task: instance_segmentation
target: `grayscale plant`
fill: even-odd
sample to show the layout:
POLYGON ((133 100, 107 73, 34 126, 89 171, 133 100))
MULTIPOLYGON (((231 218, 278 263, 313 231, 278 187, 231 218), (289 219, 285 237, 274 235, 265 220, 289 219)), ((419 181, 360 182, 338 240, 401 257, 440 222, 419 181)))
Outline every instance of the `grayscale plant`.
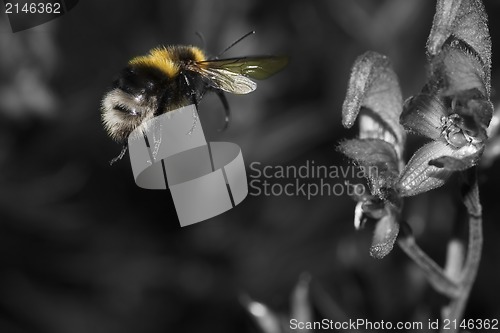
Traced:
POLYGON ((432 28, 427 43, 427 53, 429 64, 428 78, 420 93, 403 101, 398 80, 387 57, 372 51, 363 54, 354 63, 342 112, 343 125, 349 129, 357 120, 359 124, 359 138, 342 141, 338 149, 362 168, 368 180, 370 195, 355 198, 358 202, 355 209, 355 228, 362 228, 367 220, 374 220, 376 224, 370 254, 376 258, 382 258, 390 253, 397 239, 399 245, 424 271, 431 285, 439 292, 449 297, 450 301, 442 310, 442 318, 460 321, 478 269, 482 245, 482 221, 476 173, 476 168, 483 153, 488 138, 487 131, 493 112, 493 106, 490 100, 491 43, 485 11, 481 0, 438 0, 432 28), (463 243, 453 238, 448 247, 446 270, 440 267, 417 246, 409 225, 402 220, 403 198, 421 194, 444 185, 453 173, 460 173, 463 203, 468 212, 469 232, 467 251, 463 250, 463 243), (422 135, 430 140, 414 153, 407 163, 403 160, 406 132, 422 135))

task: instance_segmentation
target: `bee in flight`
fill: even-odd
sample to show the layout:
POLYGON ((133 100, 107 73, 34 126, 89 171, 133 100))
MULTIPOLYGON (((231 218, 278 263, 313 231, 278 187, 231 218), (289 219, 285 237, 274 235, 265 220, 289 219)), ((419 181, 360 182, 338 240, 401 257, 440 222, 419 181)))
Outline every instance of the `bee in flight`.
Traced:
MULTIPOLYGON (((147 55, 133 58, 115 81, 111 90, 107 92, 102 101, 101 114, 104 126, 109 136, 116 141, 125 143, 130 133, 135 129, 141 126, 148 120, 165 113, 192 104, 198 104, 206 92, 213 91, 220 97, 226 113, 226 127, 229 120, 229 107, 223 92, 238 94, 246 94, 255 90, 257 86, 253 79, 261 80, 269 77, 284 68, 287 63, 287 58, 278 56, 253 56, 224 59, 208 59, 202 49, 192 46, 167 46, 152 49, 147 55)), ((242 39, 253 32, 241 38, 226 49, 223 53, 242 39)), ((124 148, 118 159, 126 152, 124 148)))

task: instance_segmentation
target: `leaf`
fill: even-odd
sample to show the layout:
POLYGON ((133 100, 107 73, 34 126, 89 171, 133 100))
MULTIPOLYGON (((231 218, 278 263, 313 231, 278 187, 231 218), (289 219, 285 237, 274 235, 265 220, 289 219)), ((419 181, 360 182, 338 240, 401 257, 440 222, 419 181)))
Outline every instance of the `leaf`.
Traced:
POLYGON ((441 186, 445 183, 450 176, 452 172, 448 170, 432 165, 429 165, 429 162, 443 156, 451 156, 455 150, 452 147, 441 141, 432 141, 419 149, 414 154, 403 171, 396 185, 399 190, 402 197, 412 196, 432 190, 441 186))
POLYGON ((395 241, 399 232, 399 224, 396 220, 394 214, 388 214, 380 219, 377 223, 375 228, 374 233, 372 244, 370 248, 370 255, 377 259, 381 259, 391 252, 395 241))
POLYGON ((400 118, 400 122, 404 128, 410 131, 435 140, 439 139, 441 136, 441 127, 442 125, 441 118, 448 115, 446 108, 441 98, 440 98, 435 95, 420 94, 407 100, 400 118))
MULTIPOLYGON (((342 113, 342 119, 343 125, 347 128, 352 127, 362 107, 367 108, 377 115, 377 120, 383 123, 386 128, 394 137, 397 145, 403 145, 405 139, 405 135, 404 131, 399 124, 399 119, 402 109, 402 96, 398 80, 387 57, 373 51, 369 51, 358 57, 354 63, 348 85, 346 97, 343 104, 342 113)), ((363 132, 363 127, 359 130, 363 132)))
MULTIPOLYGON (((489 71, 491 64, 491 41, 487 21, 487 16, 485 12, 483 4, 480 0, 438 0, 432 27, 427 43, 427 51, 430 56, 435 56, 440 53, 444 45, 450 36, 459 39, 472 48, 478 55, 481 61, 485 71, 489 71)), ((485 82, 489 85, 489 75, 485 82)))

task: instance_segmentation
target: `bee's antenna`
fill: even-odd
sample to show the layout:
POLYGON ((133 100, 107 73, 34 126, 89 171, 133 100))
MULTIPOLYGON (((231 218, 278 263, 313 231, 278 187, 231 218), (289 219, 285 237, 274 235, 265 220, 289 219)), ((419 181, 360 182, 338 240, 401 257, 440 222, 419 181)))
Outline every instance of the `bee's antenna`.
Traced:
POLYGON ((202 47, 200 48, 204 49, 206 46, 206 41, 202 33, 198 31, 195 32, 196 35, 200 40, 202 47))
POLYGON ((238 43, 247 37, 251 35, 255 34, 255 31, 253 30, 247 33, 231 44, 218 55, 218 56, 214 58, 217 59, 220 57, 230 49, 238 43))

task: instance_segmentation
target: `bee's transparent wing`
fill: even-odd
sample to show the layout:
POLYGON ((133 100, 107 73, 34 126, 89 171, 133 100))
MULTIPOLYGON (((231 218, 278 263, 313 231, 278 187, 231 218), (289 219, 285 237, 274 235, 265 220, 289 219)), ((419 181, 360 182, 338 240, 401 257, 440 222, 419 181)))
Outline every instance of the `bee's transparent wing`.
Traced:
POLYGON ((245 57, 224 59, 216 59, 203 61, 196 63, 201 68, 221 69, 245 76, 254 79, 261 80, 265 79, 282 70, 288 64, 288 58, 283 56, 249 56, 245 57))
POLYGON ((244 76, 224 69, 216 68, 197 68, 197 72, 204 77, 209 85, 214 88, 219 89, 223 91, 235 94, 247 94, 255 90, 257 86, 257 84, 248 78, 244 76))
POLYGON ((250 79, 255 79, 259 80, 266 79, 284 68, 289 60, 285 57, 279 56, 251 56, 247 57, 224 59, 215 59, 198 62, 192 65, 191 70, 199 73, 207 80, 209 85, 217 89, 236 94, 246 94, 255 90, 257 85, 250 79))

